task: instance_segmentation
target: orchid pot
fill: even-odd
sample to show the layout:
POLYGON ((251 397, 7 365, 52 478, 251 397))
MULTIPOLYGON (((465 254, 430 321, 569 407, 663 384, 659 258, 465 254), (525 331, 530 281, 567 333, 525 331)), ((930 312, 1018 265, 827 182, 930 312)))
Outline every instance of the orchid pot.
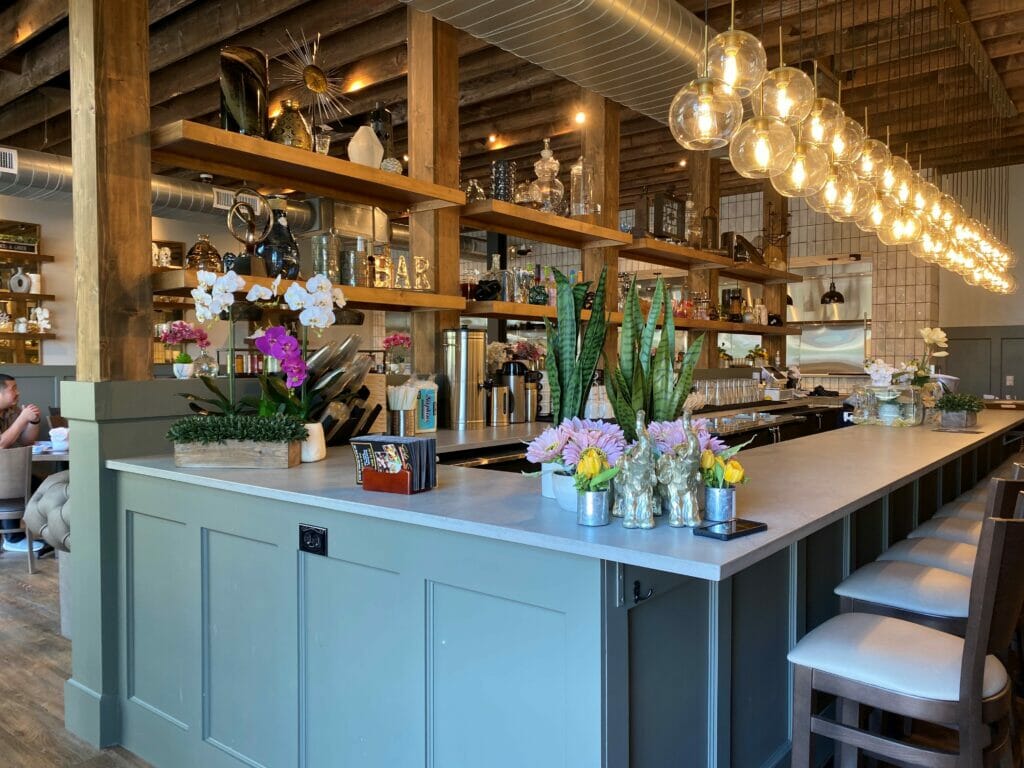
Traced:
POLYGON ((578 493, 576 489, 574 475, 561 471, 555 471, 551 477, 554 496, 560 508, 568 512, 573 512, 577 511, 577 499, 578 493))
POLYGON ((173 363, 173 373, 177 379, 188 379, 193 378, 195 371, 195 367, 194 363, 173 363))
POLYGON ((322 460, 326 457, 326 447, 325 436, 322 423, 318 422, 309 422, 304 424, 308 434, 305 440, 301 444, 301 461, 304 463, 313 463, 322 460))

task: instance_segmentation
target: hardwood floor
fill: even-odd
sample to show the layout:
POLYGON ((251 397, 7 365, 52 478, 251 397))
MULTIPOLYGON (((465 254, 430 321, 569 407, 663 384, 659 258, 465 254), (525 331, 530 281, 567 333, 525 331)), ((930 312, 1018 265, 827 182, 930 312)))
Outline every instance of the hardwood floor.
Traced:
POLYGON ((57 561, 49 555, 38 562, 38 573, 29 575, 24 554, 4 552, 0 557, 0 765, 4 768, 148 768, 148 764, 123 749, 96 750, 63 728, 63 688, 71 667, 70 642, 59 634, 57 561))

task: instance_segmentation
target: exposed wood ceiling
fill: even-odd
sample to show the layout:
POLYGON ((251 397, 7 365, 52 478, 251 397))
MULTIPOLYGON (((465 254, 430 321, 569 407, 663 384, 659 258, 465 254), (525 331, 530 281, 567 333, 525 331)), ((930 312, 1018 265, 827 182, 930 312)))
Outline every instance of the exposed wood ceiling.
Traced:
MULTIPOLYGON (((1024 112, 1024 2, 1016 0, 918 0, 736 0, 736 25, 764 39, 770 68, 779 62, 778 37, 781 26, 786 62, 809 68, 818 61, 822 90, 834 91, 839 81, 847 114, 862 120, 866 107, 871 135, 884 138, 888 127, 894 149, 908 147, 911 160, 947 170, 1024 162, 1024 115, 996 118, 998 95, 1005 93, 1024 112), (967 57, 975 34, 987 56, 967 57)), ((277 57, 288 50, 286 31, 321 34, 321 61, 341 71, 353 116, 337 126, 342 139, 379 100, 392 107, 399 155, 404 151, 406 132, 406 10, 395 0, 150 0, 152 123, 184 118, 215 123, 219 104, 218 49, 225 43, 256 46, 277 57)), ((580 149, 574 117, 581 99, 578 87, 481 41, 460 34, 460 148, 463 178, 486 179, 492 158, 511 158, 530 171, 544 137, 549 136, 565 171, 580 149)), ((0 143, 66 154, 70 151, 67 0, 13 0, 0 9, 0 143)), ((626 205, 645 187, 685 186, 687 176, 678 163, 685 155, 658 120, 622 110, 621 193, 626 205)), ((708 0, 711 26, 722 30, 730 24, 728 0, 708 0)), ((753 186, 724 166, 722 193, 744 191, 753 186)), ((285 96, 282 66, 272 65, 273 101, 285 96)), ((703 17, 705 0, 679 0, 692 11, 703 17)))

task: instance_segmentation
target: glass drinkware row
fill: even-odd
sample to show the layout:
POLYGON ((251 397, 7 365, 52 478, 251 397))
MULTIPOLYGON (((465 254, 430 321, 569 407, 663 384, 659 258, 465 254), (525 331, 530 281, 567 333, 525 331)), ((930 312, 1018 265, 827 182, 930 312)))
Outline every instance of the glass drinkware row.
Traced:
POLYGON ((707 406, 719 406, 744 404, 758 401, 761 398, 758 385, 753 379, 704 379, 696 382, 697 391, 704 395, 707 406))

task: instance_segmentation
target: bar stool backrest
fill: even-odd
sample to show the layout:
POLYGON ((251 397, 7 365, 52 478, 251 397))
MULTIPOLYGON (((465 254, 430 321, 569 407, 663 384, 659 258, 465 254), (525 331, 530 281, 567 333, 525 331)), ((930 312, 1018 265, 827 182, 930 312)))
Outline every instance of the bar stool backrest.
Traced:
POLYGON ((1013 466, 1013 479, 1017 480, 1024 479, 1024 464, 1019 463, 1015 462, 1013 466))
POLYGON ((1019 493, 1024 491, 1024 479, 991 478, 986 501, 986 516, 990 517, 1010 519, 1021 516, 1017 500, 1019 493))
MULTIPOLYGON (((1009 645, 1024 601, 1024 569, 1019 566, 1024 553, 1024 519, 1004 519, 989 517, 984 520, 972 582, 961 672, 960 698, 961 716, 961 754, 972 754, 963 748, 984 749, 987 738, 982 723, 982 696, 985 665, 987 655, 1002 656, 1009 645)), ((1024 514, 1024 500, 1016 503, 1018 513, 1024 514)))
POLYGON ((0 449, 0 519, 21 519, 31 493, 32 446, 24 446, 5 449, 0 449))

